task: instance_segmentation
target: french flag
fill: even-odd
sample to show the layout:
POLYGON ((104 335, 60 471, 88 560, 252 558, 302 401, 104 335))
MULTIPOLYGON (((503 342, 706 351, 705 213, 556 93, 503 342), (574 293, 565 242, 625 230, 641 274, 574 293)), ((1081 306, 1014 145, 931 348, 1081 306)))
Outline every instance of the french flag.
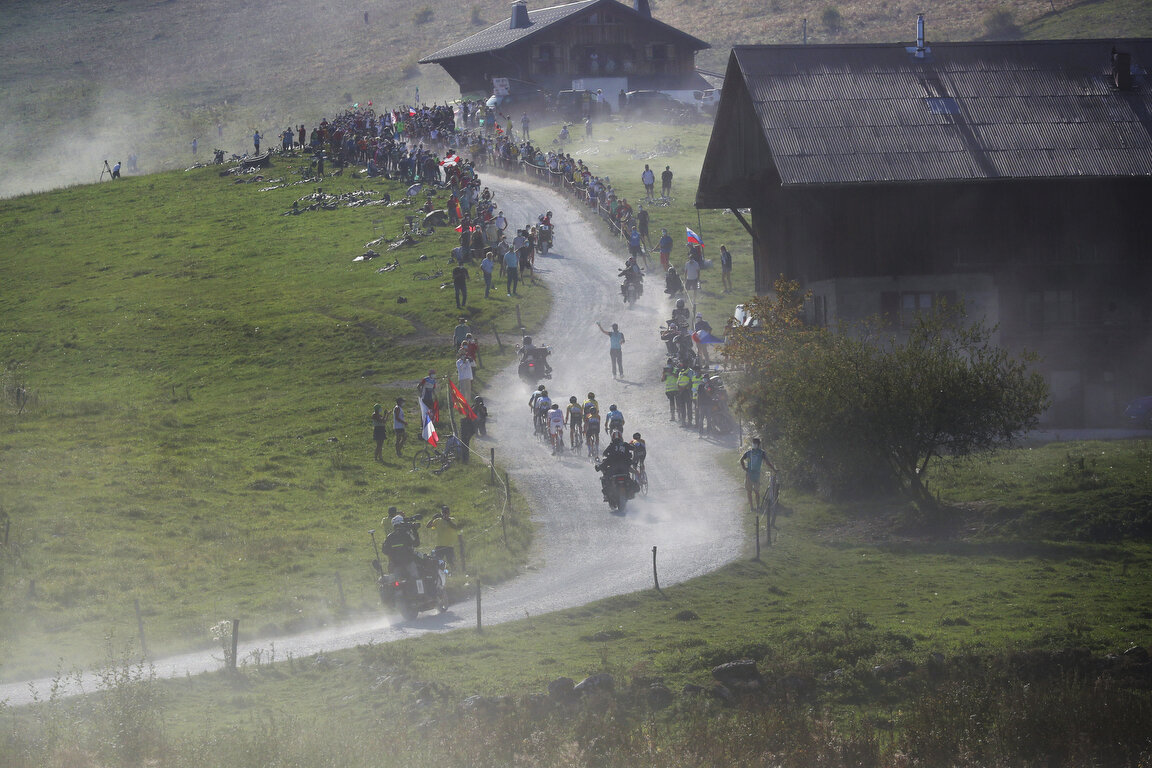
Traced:
POLYGON ((702 242, 699 236, 692 230, 686 227, 686 237, 688 245, 697 245, 703 250, 702 242))
POLYGON ((433 421, 433 417, 427 406, 422 399, 418 399, 420 407, 423 426, 421 435, 431 446, 436 447, 438 443, 438 435, 433 421))

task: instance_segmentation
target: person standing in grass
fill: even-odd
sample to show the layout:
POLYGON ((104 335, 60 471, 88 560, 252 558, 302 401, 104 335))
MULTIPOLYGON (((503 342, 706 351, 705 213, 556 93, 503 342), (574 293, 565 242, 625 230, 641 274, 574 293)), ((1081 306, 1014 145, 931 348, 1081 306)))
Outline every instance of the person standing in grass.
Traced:
POLYGON ((382 461, 382 448, 387 436, 386 420, 382 413, 382 406, 376 403, 372 414, 373 436, 375 443, 375 453, 374 457, 376 461, 382 461))
POLYGON ((745 452, 740 459, 740 466, 745 472, 745 484, 750 510, 754 512, 759 508, 760 494, 760 479, 762 468, 766 465, 770 472, 774 473, 778 470, 769 459, 766 453, 761 447, 761 438, 752 438, 752 448, 745 452))
POLYGON ((395 437, 395 451, 397 457, 403 457, 401 452, 406 440, 406 421, 403 406, 404 402, 402 398, 397 398, 395 406, 393 410, 393 430, 395 437))
POLYGON ((486 251, 483 259, 480 264, 480 268, 482 272, 485 285, 485 298, 488 299, 492 286, 492 281, 494 266, 492 251, 486 251))

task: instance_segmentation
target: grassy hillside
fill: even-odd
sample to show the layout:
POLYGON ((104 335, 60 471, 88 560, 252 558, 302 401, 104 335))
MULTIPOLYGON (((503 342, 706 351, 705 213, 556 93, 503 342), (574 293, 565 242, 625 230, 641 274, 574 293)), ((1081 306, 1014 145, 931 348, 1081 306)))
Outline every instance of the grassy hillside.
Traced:
MULTIPOLYGON (((416 383, 431 366, 444 372, 455 358, 449 341, 458 314, 444 278, 416 279, 446 266, 457 233, 447 228, 397 251, 375 248, 401 261, 397 271, 378 272, 385 259, 356 262, 367 242, 386 233, 395 239, 411 206, 341 206, 286 216, 293 203, 312 205, 319 184, 302 180, 307 160, 279 160, 261 181, 220 175, 218 165, 0 201, 0 377, 4 392, 0 418, 0 526, 8 525, 3 557, 0 638, 5 678, 50 670, 60 656, 86 664, 101 652, 90 641, 110 633, 134 636, 134 600, 140 600, 155 652, 207 645, 207 628, 234 613, 245 614, 261 634, 290 631, 378 605, 365 570, 371 547, 367 534, 393 504, 410 513, 449 502, 469 524, 470 560, 493 578, 513 572, 530 536, 525 526, 510 525, 513 556, 484 554, 499 541, 504 494, 479 464, 452 474, 461 485, 410 470, 416 436, 399 460, 387 449, 383 463, 373 462, 370 417, 374 402, 389 411, 397 395, 407 398, 411 423, 416 383)), ((512 332, 517 323, 514 301, 500 295, 466 311, 483 335, 481 380, 501 363, 491 328, 512 332)), ((354 193, 362 199, 404 198, 403 189, 392 182, 354 178, 350 174, 322 181, 325 195, 354 193)), ((523 321, 533 328, 548 310, 544 289, 528 289, 520 302, 523 321)))
MULTIPOLYGON (((0 36, 0 110, 9 117, 0 140, 0 159, 5 167, 0 196, 97 180, 105 159, 115 161, 136 153, 142 172, 189 166, 193 137, 203 153, 215 146, 237 152, 250 148, 254 129, 272 136, 289 125, 314 124, 320 116, 358 101, 390 105, 413 100, 417 87, 424 102, 457 98, 459 91, 439 66, 417 66, 417 58, 509 16, 506 0, 453 3, 433 0, 417 5, 339 0, 318 4, 304 0, 203 0, 193 3, 174 0, 129 0, 91 3, 84 0, 12 0, 5 4, 0 36)), ((840 3, 808 0, 654 0, 654 17, 697 35, 713 46, 698 57, 700 67, 722 71, 732 44, 800 42, 806 18, 810 43, 907 41, 914 38, 916 13, 927 13, 929 40, 979 39, 994 29, 999 36, 1054 37, 1132 37, 1152 34, 1152 7, 1138 0, 1110 0, 1092 3, 981 0, 969 3, 952 0, 928 7, 906 0, 840 3)))

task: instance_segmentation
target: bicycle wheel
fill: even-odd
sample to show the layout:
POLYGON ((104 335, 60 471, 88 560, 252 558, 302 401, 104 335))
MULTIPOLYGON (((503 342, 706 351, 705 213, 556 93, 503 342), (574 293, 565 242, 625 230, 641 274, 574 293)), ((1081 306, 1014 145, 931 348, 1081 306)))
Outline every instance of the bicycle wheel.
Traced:
POLYGON ((433 457, 430 451, 426 447, 416 452, 413 457, 413 470, 431 469, 433 457))
POLYGON ((640 470, 638 474, 638 481, 642 495, 648 495, 649 485, 647 475, 645 470, 640 470))

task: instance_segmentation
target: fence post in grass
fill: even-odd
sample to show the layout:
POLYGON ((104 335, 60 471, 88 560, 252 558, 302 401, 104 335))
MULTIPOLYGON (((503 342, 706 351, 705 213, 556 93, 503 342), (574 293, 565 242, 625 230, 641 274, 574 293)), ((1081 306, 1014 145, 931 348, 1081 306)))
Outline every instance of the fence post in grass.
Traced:
POLYGON ((652 546, 652 552, 653 572, 655 588, 658 593, 662 594, 658 579, 657 566, 657 546, 652 546))
POLYGON ((229 666, 232 671, 236 671, 237 666, 238 642, 238 638, 240 619, 232 619, 231 653, 229 659, 229 666))
POLYGON ((509 473, 506 471, 505 483, 507 499, 507 505, 509 513, 513 512, 512 511, 512 500, 509 473))
POLYGON ((495 451, 494 447, 490 449, 490 478, 489 485, 495 485, 496 481, 495 469, 494 464, 494 457, 495 451))
POLYGON ((4 546, 7 547, 9 540, 9 534, 11 522, 10 518, 6 518, 4 524, 4 546))
POLYGON ((478 574, 476 580, 476 626, 477 632, 482 632, 481 593, 481 580, 478 574))
POLYGON ((462 533, 458 533, 458 546, 460 554, 461 568, 461 572, 466 573, 467 571, 466 565, 465 542, 462 533))
POLYGON ((502 537, 504 545, 507 550, 508 547, 507 529, 506 520, 506 515, 501 515, 500 519, 502 531, 502 537))
POLYGON ((138 630, 140 641, 142 658, 146 658, 148 653, 146 644, 143 621, 138 597, 134 600, 135 612, 138 625, 138 630))
POLYGON ((524 328, 521 318, 521 308, 519 304, 517 304, 516 307, 517 327, 521 329, 521 332, 523 332, 524 328))
POLYGON ((761 549, 759 528, 761 515, 757 514, 755 517, 755 535, 756 551, 755 560, 760 560, 761 549))
POLYGON ((502 343, 495 325, 493 322, 492 327, 492 331, 498 345, 498 349, 501 353, 503 349, 502 343))
POLYGON ((345 597, 342 585, 342 581, 339 571, 335 575, 335 581, 338 592, 340 608, 343 613, 346 609, 345 597))

